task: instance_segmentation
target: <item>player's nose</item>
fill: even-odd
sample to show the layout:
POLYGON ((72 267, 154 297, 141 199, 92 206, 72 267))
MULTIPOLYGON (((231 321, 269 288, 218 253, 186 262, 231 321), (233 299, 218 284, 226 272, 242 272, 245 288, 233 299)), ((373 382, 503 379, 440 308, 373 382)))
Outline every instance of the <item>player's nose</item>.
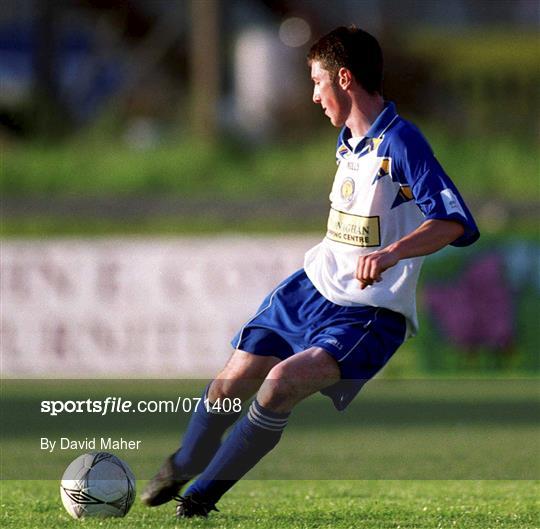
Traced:
POLYGON ((320 104, 321 102, 320 94, 319 93, 316 87, 313 92, 313 94, 312 99, 315 104, 320 104))

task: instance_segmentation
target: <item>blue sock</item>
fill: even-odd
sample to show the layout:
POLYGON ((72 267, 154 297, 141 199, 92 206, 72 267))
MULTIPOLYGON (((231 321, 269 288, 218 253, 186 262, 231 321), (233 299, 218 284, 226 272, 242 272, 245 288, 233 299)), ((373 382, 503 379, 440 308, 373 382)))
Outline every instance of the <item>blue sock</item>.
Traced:
POLYGON ((254 400, 246 416, 239 420, 234 427, 202 474, 198 478, 185 492, 183 496, 194 496, 204 501, 215 504, 220 498, 227 491, 261 459, 276 446, 288 421, 289 413, 276 413, 266 409, 254 400))
POLYGON ((203 400, 207 398, 208 385, 203 394, 203 399, 192 414, 186 431, 183 437, 181 448, 175 453, 173 461, 178 470, 178 475, 183 479, 190 479, 204 470, 219 448, 223 434, 238 418, 241 412, 219 413, 207 410, 203 400))

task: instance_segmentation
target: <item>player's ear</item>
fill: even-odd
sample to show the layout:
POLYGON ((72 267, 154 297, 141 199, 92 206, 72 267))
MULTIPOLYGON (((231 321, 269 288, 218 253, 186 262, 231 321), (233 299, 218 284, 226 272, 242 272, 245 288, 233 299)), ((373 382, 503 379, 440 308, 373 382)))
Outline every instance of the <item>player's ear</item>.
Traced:
POLYGON ((341 67, 338 71, 337 78, 339 86, 343 89, 346 90, 350 87, 352 80, 352 74, 350 70, 344 67, 341 67))

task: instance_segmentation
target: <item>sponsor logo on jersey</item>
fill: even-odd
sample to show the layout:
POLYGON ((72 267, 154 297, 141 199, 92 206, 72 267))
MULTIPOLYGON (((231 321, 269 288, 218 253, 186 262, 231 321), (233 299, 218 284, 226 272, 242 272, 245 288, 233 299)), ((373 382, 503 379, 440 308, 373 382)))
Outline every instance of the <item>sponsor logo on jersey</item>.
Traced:
POLYGON ((342 199, 349 202, 353 199, 355 188, 355 183, 352 178, 348 177, 343 182, 341 186, 341 190, 340 191, 342 199))
POLYGON ((328 220, 326 237, 333 241, 360 247, 373 247, 380 246, 380 220, 378 216, 368 217, 342 212, 331 208, 328 220))

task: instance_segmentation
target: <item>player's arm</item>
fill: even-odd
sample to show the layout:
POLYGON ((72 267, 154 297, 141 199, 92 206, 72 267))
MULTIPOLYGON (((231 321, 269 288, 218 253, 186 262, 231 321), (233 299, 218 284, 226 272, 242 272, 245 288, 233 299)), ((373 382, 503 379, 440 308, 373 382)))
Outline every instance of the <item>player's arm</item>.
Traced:
POLYGON ((464 226, 459 222, 451 220, 429 219, 424 222, 414 231, 383 249, 360 257, 357 264, 356 277, 360 282, 361 290, 372 284, 382 280, 381 274, 389 268, 397 264, 400 260, 427 255, 435 252, 453 242, 464 234, 464 226))

